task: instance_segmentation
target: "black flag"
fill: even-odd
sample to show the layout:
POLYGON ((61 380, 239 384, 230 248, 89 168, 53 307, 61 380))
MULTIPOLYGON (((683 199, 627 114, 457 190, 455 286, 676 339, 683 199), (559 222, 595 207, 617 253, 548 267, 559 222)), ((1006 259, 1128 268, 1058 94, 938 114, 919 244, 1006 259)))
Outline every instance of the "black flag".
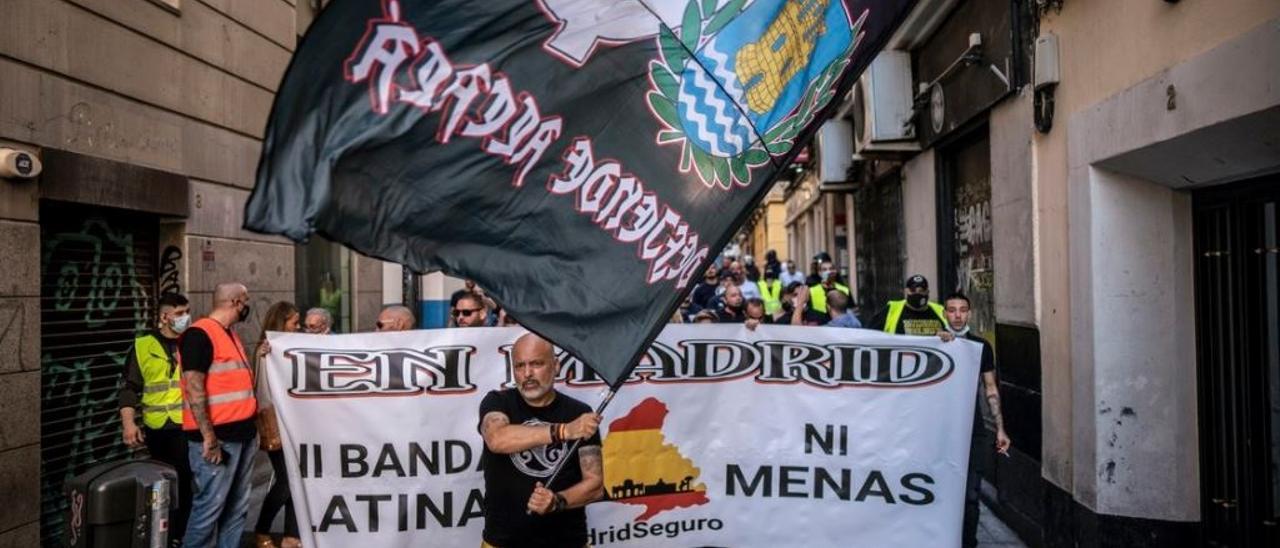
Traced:
POLYGON ((253 194, 246 207, 246 228, 303 241, 314 231, 366 254, 424 271, 437 270, 478 281, 522 324, 575 354, 613 386, 623 379, 691 285, 876 53, 913 2, 907 0, 338 0, 324 10, 299 45, 274 102, 253 194))

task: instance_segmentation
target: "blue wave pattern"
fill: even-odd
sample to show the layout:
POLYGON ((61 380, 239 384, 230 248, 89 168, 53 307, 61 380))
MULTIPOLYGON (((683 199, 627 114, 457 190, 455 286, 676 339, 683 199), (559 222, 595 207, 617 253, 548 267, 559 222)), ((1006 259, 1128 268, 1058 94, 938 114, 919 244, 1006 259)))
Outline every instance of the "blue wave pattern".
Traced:
MULTIPOLYGON (((682 69, 677 108, 685 134, 694 145, 713 156, 732 157, 745 153, 753 144, 757 133, 762 135, 793 113, 810 85, 834 62, 847 55, 853 39, 850 17, 841 1, 837 0, 826 3, 820 30, 812 44, 787 44, 788 35, 764 44, 787 4, 787 0, 756 0, 698 50, 682 69), (799 50, 807 53, 798 68, 785 64, 769 67, 782 76, 790 75, 762 109, 758 98, 754 110, 747 96, 751 87, 761 85, 759 70, 738 66, 743 48, 765 54, 799 50)), ((811 9, 822 2, 804 1, 799 3, 811 9)), ((792 58, 787 62, 793 64, 797 61, 792 58)))

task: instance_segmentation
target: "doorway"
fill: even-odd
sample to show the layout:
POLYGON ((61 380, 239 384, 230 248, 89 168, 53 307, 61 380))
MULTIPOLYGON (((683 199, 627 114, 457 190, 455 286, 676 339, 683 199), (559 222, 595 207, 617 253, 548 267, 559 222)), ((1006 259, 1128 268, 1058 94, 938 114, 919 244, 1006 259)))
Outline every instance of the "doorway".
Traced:
POLYGON ((122 444, 118 389, 126 358, 136 336, 153 326, 152 308, 155 299, 159 224, 157 217, 127 211, 44 200, 40 205, 41 253, 41 545, 61 546, 69 504, 63 493, 64 482, 98 464, 127 458, 131 452, 122 444))
POLYGON ((1206 545, 1239 548, 1280 545, 1280 399, 1280 189, 1280 176, 1274 176, 1193 193, 1195 231, 1197 346, 1201 439, 1202 516, 1206 545))

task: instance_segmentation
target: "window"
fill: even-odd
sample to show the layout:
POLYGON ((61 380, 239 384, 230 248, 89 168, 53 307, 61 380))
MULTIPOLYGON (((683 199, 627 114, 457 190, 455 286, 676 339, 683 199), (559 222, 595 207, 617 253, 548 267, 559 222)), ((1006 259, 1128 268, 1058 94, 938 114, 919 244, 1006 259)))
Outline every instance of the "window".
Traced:
POLYGON ((333 317, 335 332, 349 333, 354 331, 352 319, 352 252, 343 246, 314 235, 307 244, 295 245, 295 265, 296 305, 303 311, 316 307, 327 309, 333 317))

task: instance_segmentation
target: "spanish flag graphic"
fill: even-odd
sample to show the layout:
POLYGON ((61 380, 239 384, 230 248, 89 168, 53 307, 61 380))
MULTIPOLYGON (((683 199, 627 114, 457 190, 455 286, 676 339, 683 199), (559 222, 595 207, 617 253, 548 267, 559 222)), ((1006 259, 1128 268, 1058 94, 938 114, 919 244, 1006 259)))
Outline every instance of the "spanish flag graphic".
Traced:
POLYGON ((667 405, 651 396, 638 404, 626 415, 611 422, 603 444, 603 453, 606 494, 609 500, 620 503, 642 505, 646 508, 636 521, 644 521, 664 511, 708 503, 705 484, 698 481, 700 471, 689 458, 682 456, 675 445, 666 442, 662 429, 668 410, 667 405))

